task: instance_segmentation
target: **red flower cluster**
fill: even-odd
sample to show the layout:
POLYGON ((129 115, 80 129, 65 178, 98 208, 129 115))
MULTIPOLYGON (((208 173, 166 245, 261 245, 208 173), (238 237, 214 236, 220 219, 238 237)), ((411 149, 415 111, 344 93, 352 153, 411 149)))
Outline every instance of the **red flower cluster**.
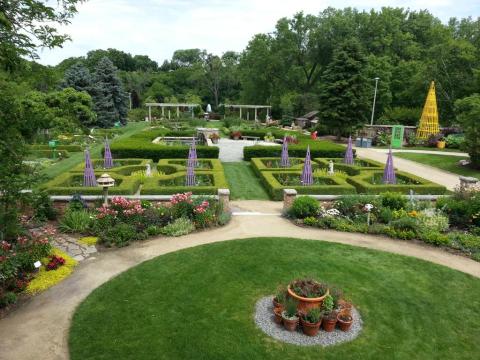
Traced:
POLYGON ((48 264, 46 266, 47 271, 55 270, 59 267, 65 264, 65 259, 61 257, 56 255, 52 255, 51 257, 50 255, 50 260, 48 264))
POLYGON ((97 216, 96 214, 97 219, 101 219, 107 217, 107 216, 111 216, 115 218, 118 214, 118 211, 115 210, 110 208, 107 206, 103 206, 101 207, 96 209, 98 212, 97 216))
POLYGON ((1 247, 4 252, 5 250, 5 252, 10 250, 11 246, 11 244, 5 241, 2 241, 0 244, 1 247))
POLYGON ((184 202, 187 203, 192 203, 192 198, 191 200, 192 192, 186 192, 188 193, 184 193, 174 194, 171 199, 171 204, 173 205, 184 202))
POLYGON ((199 205, 194 208, 193 212, 198 214, 203 213, 206 211, 209 206, 209 202, 205 200, 199 205))

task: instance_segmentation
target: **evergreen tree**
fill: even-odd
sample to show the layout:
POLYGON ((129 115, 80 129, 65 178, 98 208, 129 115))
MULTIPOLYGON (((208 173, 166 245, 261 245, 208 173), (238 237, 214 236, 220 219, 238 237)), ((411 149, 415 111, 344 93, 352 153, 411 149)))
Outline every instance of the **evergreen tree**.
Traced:
POLYGON ((93 86, 92 93, 99 126, 105 128, 113 126, 115 122, 119 121, 123 124, 126 124, 127 118, 127 112, 128 96, 123 89, 121 81, 117 74, 117 69, 107 57, 103 57, 97 64, 93 78, 93 86))
POLYGON ((89 71, 87 67, 82 64, 81 62, 77 62, 65 71, 64 79, 61 85, 62 88, 72 88, 78 91, 85 91, 92 95, 92 76, 89 71))
POLYGON ((365 75, 366 59, 362 52, 359 42, 355 39, 351 39, 337 46, 334 52, 332 61, 327 67, 321 78, 322 84, 320 95, 320 121, 331 129, 339 136, 343 133, 349 133, 354 129, 364 124, 368 118, 369 103, 368 94, 368 81, 365 75))

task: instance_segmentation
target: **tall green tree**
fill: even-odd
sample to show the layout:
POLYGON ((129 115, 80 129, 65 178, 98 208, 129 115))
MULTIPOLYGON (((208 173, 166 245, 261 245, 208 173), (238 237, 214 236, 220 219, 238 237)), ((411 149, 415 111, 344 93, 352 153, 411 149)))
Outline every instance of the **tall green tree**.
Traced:
POLYGON ((455 108, 457 119, 461 126, 465 134, 465 141, 466 149, 469 154, 472 165, 477 168, 480 168, 480 121, 479 123, 480 115, 480 94, 477 93, 456 101, 455 104, 455 108))
POLYGON ((82 62, 78 62, 69 67, 65 72, 64 78, 61 85, 62 88, 72 88, 78 91, 84 91, 91 94, 92 93, 93 81, 92 76, 90 72, 86 66, 82 62))
POLYGON ((366 59, 358 41, 352 38, 347 40, 341 44, 334 50, 332 62, 327 67, 321 78, 322 86, 319 98, 321 106, 319 115, 320 121, 331 129, 339 136, 344 132, 351 132, 358 127, 366 123, 369 106, 365 72, 366 66, 366 59))
POLYGON ((117 69, 109 58, 104 57, 98 62, 93 77, 94 81, 93 96, 95 109, 99 126, 104 128, 113 126, 115 122, 119 121, 123 124, 126 124, 127 118, 127 112, 128 96, 124 90, 119 77, 117 73, 117 69))

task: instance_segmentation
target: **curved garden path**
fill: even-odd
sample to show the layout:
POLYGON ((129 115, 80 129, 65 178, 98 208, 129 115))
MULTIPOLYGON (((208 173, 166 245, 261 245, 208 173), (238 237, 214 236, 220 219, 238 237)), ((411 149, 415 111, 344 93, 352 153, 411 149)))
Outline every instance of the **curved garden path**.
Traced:
POLYGON ((68 359, 68 346, 67 342, 70 321, 76 307, 96 288, 118 274, 144 261, 160 255, 186 248, 221 241, 254 237, 280 237, 285 236, 347 244, 415 257, 452 268, 480 278, 480 263, 467 258, 449 253, 440 249, 413 242, 394 240, 382 237, 298 227, 280 217, 281 203, 264 201, 239 201, 233 203, 233 210, 236 215, 227 226, 209 231, 192 234, 177 238, 167 238, 161 237, 143 242, 139 242, 125 248, 98 253, 95 257, 91 257, 81 263, 71 277, 54 287, 35 297, 5 318, 0 321, 0 359, 7 360, 68 359))

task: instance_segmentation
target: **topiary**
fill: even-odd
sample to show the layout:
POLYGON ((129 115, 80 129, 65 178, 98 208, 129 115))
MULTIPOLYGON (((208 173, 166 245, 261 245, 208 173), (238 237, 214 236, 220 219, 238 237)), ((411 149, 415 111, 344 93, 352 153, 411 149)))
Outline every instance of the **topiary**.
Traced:
POLYGON ((316 199, 306 196, 300 196, 295 199, 293 203, 289 213, 295 218, 300 218, 302 219, 308 217, 315 216, 318 214, 320 207, 318 202, 316 199))

